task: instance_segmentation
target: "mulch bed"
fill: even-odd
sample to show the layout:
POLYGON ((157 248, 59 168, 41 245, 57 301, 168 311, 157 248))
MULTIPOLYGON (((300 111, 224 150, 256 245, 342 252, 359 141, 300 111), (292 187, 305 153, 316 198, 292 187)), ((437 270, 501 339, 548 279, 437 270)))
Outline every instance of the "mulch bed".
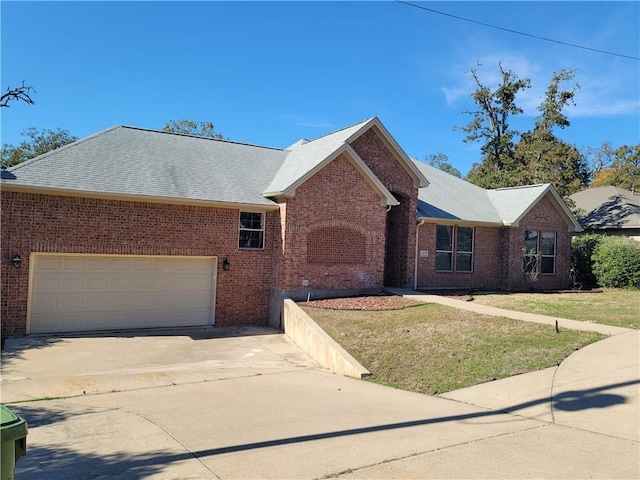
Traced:
POLYGON ((396 310, 418 305, 423 303, 407 299, 399 296, 391 295, 376 295, 374 296, 366 296, 338 298, 305 301, 297 302, 302 306, 306 306, 316 308, 321 308, 341 310, 363 310, 367 311, 384 310, 396 310))

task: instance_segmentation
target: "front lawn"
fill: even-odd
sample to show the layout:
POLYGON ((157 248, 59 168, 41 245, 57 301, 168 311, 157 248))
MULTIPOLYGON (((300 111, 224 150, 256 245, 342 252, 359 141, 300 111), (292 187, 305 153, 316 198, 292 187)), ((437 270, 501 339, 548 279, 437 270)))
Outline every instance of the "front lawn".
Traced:
POLYGON ((429 394, 441 393, 493 380, 533 371, 557 365, 573 352, 605 337, 599 333, 574 331, 563 329, 556 334, 555 327, 503 318, 482 315, 434 304, 427 304, 396 310, 343 310, 312 307, 302 302, 300 306, 332 337, 373 374, 370 380, 414 392, 429 394))
POLYGON ((598 292, 545 293, 489 294, 473 294, 474 302, 505 309, 552 316, 563 318, 598 323, 627 328, 640 329, 640 291, 623 289, 604 289, 598 292))

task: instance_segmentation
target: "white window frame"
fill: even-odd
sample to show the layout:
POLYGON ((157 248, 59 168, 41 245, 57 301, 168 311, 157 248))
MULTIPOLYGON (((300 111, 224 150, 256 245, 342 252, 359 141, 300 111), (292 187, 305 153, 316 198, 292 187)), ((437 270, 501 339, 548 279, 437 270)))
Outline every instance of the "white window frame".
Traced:
POLYGON ((523 247, 523 270, 525 273, 545 275, 556 275, 557 255, 557 232, 550 232, 530 230, 525 230, 525 237, 524 241, 526 242, 526 237, 528 232, 532 232, 536 234, 536 251, 532 253, 527 254, 526 247, 523 247), (543 250, 544 236, 546 235, 553 235, 553 254, 544 254, 543 250), (552 272, 542 272, 542 263, 543 259, 548 259, 551 258, 553 267, 552 272), (524 267, 528 264, 532 264, 532 261, 527 262, 526 257, 535 257, 535 269, 532 271, 527 271, 524 267))
POLYGON ((436 225, 436 257, 435 272, 453 272, 454 264, 454 248, 455 240, 454 236, 455 232, 455 226, 449 225, 436 225), (450 228, 450 250, 446 250, 438 249, 438 227, 450 228), (438 254, 444 254, 450 254, 450 264, 449 269, 438 269, 438 254))
POLYGON ((241 250, 263 250, 265 242, 265 213, 256 211, 250 211, 239 211, 238 222, 238 248, 241 250), (260 246, 244 246, 241 244, 242 240, 242 232, 259 232, 260 246), (260 228, 250 227, 243 227, 242 220, 243 214, 260 215, 260 228))
POLYGON ((454 230, 455 232, 455 273, 474 273, 474 254, 475 232, 475 227, 456 226, 454 230), (458 232, 459 228, 466 228, 471 230, 471 251, 463 251, 459 250, 458 239, 458 232), (458 254, 469 255, 470 257, 470 270, 458 270, 458 254))
POLYGON ((461 273, 465 274, 474 272, 474 258, 475 236, 475 227, 471 227, 454 225, 444 225, 440 224, 436 226, 436 272, 451 273, 461 273), (438 227, 451 228, 450 241, 451 239, 450 250, 442 250, 437 248, 437 235, 438 227), (471 230, 471 251, 464 251, 458 250, 458 228, 467 228, 471 230), (457 254, 469 255, 471 260, 470 265, 470 270, 458 270, 457 254), (438 254, 447 254, 451 257, 450 268, 446 270, 442 269, 438 269, 438 254))
POLYGON ((554 275, 556 272, 557 243, 557 236, 556 232, 539 232, 539 238, 540 246, 539 244, 540 260, 540 275, 554 275), (543 244, 545 235, 553 235, 553 254, 549 255, 544 253, 543 244), (542 272, 542 263, 544 258, 553 258, 553 267, 551 272, 542 272))

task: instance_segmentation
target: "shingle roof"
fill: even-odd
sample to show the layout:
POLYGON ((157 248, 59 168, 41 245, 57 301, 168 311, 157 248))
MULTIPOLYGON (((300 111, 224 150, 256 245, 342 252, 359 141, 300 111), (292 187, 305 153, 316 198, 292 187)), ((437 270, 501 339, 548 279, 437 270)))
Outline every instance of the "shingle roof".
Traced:
POLYGON ((375 116, 365 121, 310 141, 302 140, 285 150, 200 137, 121 126, 108 129, 48 153, 2 172, 2 187, 7 188, 37 189, 41 191, 82 193, 89 195, 140 197, 145 200, 229 203, 273 207, 277 205, 270 197, 278 195, 293 195, 296 188, 342 152, 347 152, 357 168, 379 194, 383 205, 396 205, 397 201, 351 147, 349 142, 371 128, 377 129, 418 184, 428 184, 426 180, 391 137, 375 116))
POLYGON ((519 221, 551 188, 551 184, 539 184, 518 187, 500 188, 499 189, 487 190, 487 194, 503 222, 506 225, 517 224, 519 221))
POLYGON ((302 140, 285 150, 220 140, 121 126, 108 129, 18 165, 2 172, 2 187, 97 195, 135 197, 148 200, 206 202, 276 207, 276 203, 268 197, 279 195, 292 195, 297 187, 343 151, 354 161, 355 166, 381 196, 383 206, 397 204, 396 200, 349 144, 372 127, 394 152, 400 164, 413 178, 419 188, 418 217, 492 225, 515 225, 541 197, 550 192, 567 216, 567 221, 578 229, 579 225, 549 184, 505 189, 485 190, 416 160, 409 159, 377 118, 373 118, 310 141, 302 140))
POLYGON ((282 164, 287 154, 283 150, 191 136, 120 126, 111 128, 16 166, 2 173, 2 184, 8 186, 34 187, 118 195, 130 195, 176 199, 273 206, 274 202, 264 197, 262 193, 282 164))
POLYGON ((439 220, 460 223, 517 226, 520 221, 543 196, 550 194, 572 230, 580 230, 579 224, 551 185, 546 184, 488 190, 481 188, 420 161, 414 160, 415 165, 431 180, 428 187, 419 189, 418 218, 439 220))
POLYGON ((584 229, 603 229, 612 228, 616 229, 633 228, 640 228, 640 196, 628 190, 613 186, 600 187, 587 189, 569 196, 583 213, 580 216, 579 221, 584 229))
MULTIPOLYGON (((284 194, 291 195, 297 186, 303 182, 343 151, 351 142, 365 131, 371 128, 377 128, 378 132, 389 142, 391 148, 398 156, 400 164, 408 170, 409 174, 413 177, 416 184, 425 186, 429 183, 388 133, 385 128, 375 116, 364 121, 328 134, 313 140, 300 140, 287 149, 288 154, 282 166, 275 176, 265 192, 266 196, 271 196, 284 194)), ((349 150, 351 157, 358 157, 354 151, 349 150)))
POLYGON ((486 190, 442 171, 427 164, 414 159, 416 165, 430 181, 429 187, 419 189, 418 202, 418 218, 431 218, 447 220, 457 220, 468 221, 477 223, 502 224, 502 220, 488 196, 486 190))
POLYGON ((280 194, 286 192, 300 180, 328 161, 333 154, 344 145, 349 138, 366 124, 369 120, 357 124, 326 135, 311 141, 300 141, 291 146, 282 165, 265 190, 265 194, 280 194))

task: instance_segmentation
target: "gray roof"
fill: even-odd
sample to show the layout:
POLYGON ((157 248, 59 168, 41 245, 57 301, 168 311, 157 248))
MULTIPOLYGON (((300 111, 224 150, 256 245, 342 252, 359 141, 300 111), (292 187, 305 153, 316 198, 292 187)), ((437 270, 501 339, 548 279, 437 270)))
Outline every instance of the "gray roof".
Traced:
POLYGON ((111 128, 35 158, 2 172, 2 187, 56 193, 99 195, 154 201, 199 202, 250 205, 276 208, 277 204, 269 197, 294 194, 296 188, 342 152, 347 152, 355 166, 379 194, 383 205, 396 205, 397 201, 352 148, 350 143, 372 127, 393 151, 400 164, 412 177, 419 190, 418 217, 431 219, 495 225, 515 225, 541 197, 550 191, 565 210, 569 223, 577 222, 549 184, 508 189, 485 190, 407 156, 375 116, 365 121, 309 141, 301 140, 285 150, 214 139, 121 126, 111 128))
POLYGON ((613 186, 600 187, 587 189, 570 196, 580 211, 579 220, 584 229, 609 229, 640 228, 640 196, 628 190, 613 186))
POLYGON ((486 190, 442 171, 428 164, 414 160, 416 165, 430 181, 429 187, 419 188, 418 203, 418 218, 430 218, 446 220, 459 220, 477 223, 502 224, 502 220, 488 196, 486 190))
POLYGON ((326 135, 311 141, 300 141, 290 147, 286 158, 281 167, 266 189, 266 194, 273 193, 283 193, 287 191, 300 180, 326 163, 336 151, 340 149, 353 134, 360 130, 369 120, 326 135))
POLYGON ((416 165, 430 181, 429 187, 419 189, 417 218, 453 223, 465 223, 478 225, 517 226, 521 220, 544 195, 550 194, 559 210, 563 213, 571 230, 579 231, 580 227, 575 218, 555 190, 551 184, 545 184, 487 190, 444 172, 428 164, 414 160, 416 165))
MULTIPOLYGON (((349 144, 364 132, 371 128, 375 128, 388 143, 392 150, 394 150, 400 163, 414 179, 416 185, 425 186, 430 183, 415 166, 411 160, 390 135, 376 116, 364 121, 309 141, 305 140, 298 141, 287 149, 288 154, 282 166, 275 176, 265 192, 265 196, 283 195, 292 195, 296 187, 302 183, 342 152, 346 150, 352 158, 358 156, 356 152, 349 148, 349 144)), ((367 166, 365 176, 369 177, 374 176, 367 166)), ((363 163, 359 162, 360 166, 364 167, 363 163)), ((385 189, 385 195, 389 192, 385 189)))
POLYGON ((210 202, 277 207, 271 197, 279 195, 293 195, 296 188, 342 152, 348 152, 356 167, 380 195, 382 205, 394 205, 398 202, 350 146, 350 142, 371 128, 375 128, 394 150, 401 164, 413 177, 416 184, 424 185, 429 184, 376 117, 310 141, 301 140, 285 150, 214 139, 121 126, 108 129, 18 165, 2 172, 2 188, 77 194, 123 197, 134 197, 151 201, 210 202))
POLYGON ((275 202, 264 197, 262 193, 282 164, 287 154, 284 150, 268 148, 206 138, 120 126, 111 128, 18 165, 2 173, 2 185, 117 195, 130 195, 171 199, 273 206, 275 202))

